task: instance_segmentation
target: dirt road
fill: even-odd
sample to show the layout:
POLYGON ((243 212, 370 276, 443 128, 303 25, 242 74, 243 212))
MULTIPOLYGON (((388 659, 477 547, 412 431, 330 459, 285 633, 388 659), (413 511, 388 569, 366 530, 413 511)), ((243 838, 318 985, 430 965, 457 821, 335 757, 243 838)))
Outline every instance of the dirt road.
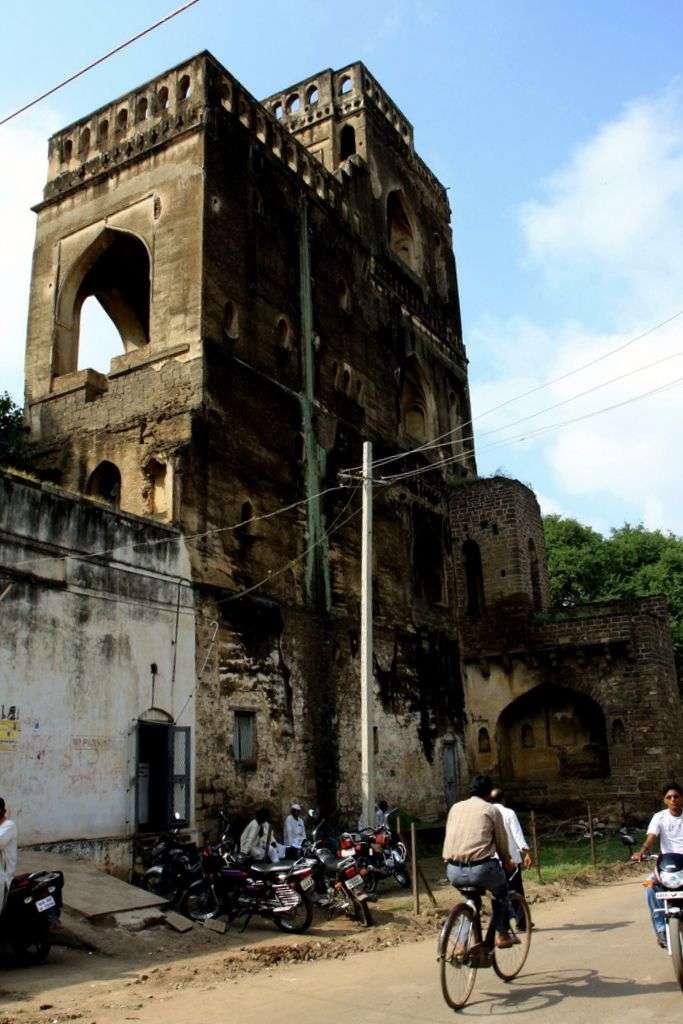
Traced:
MULTIPOLYGON (((453 1019, 439 992, 434 938, 350 956, 344 959, 275 966, 246 975, 230 975, 213 953, 210 964, 200 956, 147 975, 139 971, 115 982, 112 962, 103 974, 93 961, 74 962, 60 982, 52 970, 44 1001, 51 1006, 37 1015, 35 1003, 11 1002, 0 1021, 18 1022, 82 1020, 86 1024, 122 1024, 125 1020, 148 1024, 192 1024, 211 1020, 258 1024, 270 1019, 281 1024, 320 1024, 343 1018, 369 1024, 393 1024, 404 1021, 433 1024, 453 1019)), ((670 958, 657 948, 650 933, 640 883, 631 881, 608 887, 594 888, 564 901, 540 905, 534 913, 537 929, 523 976, 507 986, 490 971, 479 972, 471 1002, 459 1016, 469 1019, 511 1015, 518 1024, 545 1021, 550 1013, 554 1024, 644 1024, 654 1019, 660 1024, 673 1024, 683 1017, 683 994, 674 982, 670 958)), ((21 972, 2 972, 0 984, 6 993, 23 982, 21 972)), ((40 981, 37 972, 31 972, 31 981, 40 981)), ((83 958, 86 954, 71 952, 70 957, 83 958)))

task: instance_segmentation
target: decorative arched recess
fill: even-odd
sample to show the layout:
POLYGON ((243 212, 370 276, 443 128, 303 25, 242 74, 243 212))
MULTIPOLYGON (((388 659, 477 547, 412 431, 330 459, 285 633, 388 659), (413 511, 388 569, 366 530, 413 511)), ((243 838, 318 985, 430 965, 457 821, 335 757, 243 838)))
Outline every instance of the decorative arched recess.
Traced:
POLYGON ((387 231, 387 239, 390 251, 405 263, 417 275, 420 271, 420 258, 418 233, 413 213, 402 190, 397 189, 390 192, 387 197, 386 209, 387 231))
POLYGON ((121 501, 121 475, 117 466, 109 461, 105 460, 100 463, 90 475, 86 484, 85 493, 118 509, 121 501))
POLYGON ((417 359, 413 355, 406 364, 403 373, 400 403, 401 410, 401 423, 404 434, 408 437, 419 442, 425 442, 435 437, 436 405, 432 389, 424 372, 417 359))
POLYGON ((550 782, 560 780, 605 778, 610 774, 606 724, 603 712, 596 700, 572 688, 543 683, 515 700, 505 708, 498 721, 497 736, 501 776, 519 782, 550 782), (528 740, 533 736, 533 746, 528 740))
POLYGON ((56 311, 56 322, 52 356, 52 376, 56 377, 77 371, 81 309, 85 300, 91 296, 96 298, 114 324, 121 338, 123 351, 129 352, 149 343, 150 303, 150 277, 151 263, 148 249, 144 241, 131 232, 105 227, 72 265, 60 289, 56 311))

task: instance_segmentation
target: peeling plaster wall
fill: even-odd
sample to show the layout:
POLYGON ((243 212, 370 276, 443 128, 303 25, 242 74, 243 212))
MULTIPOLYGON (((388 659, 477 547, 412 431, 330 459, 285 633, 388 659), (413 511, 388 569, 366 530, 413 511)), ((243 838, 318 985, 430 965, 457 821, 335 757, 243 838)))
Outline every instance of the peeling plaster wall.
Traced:
POLYGON ((182 711, 182 723, 194 729, 195 616, 185 544, 179 534, 146 521, 114 513, 96 503, 7 474, 0 474, 0 579, 10 587, 0 605, 0 704, 4 709, 4 743, 0 736, 0 773, 3 794, 19 827, 21 845, 76 841, 76 848, 102 849, 103 860, 119 860, 134 829, 135 722, 153 704, 175 719, 182 711), (11 742, 7 740, 7 721, 11 713, 19 725, 11 742), (180 589, 175 675, 173 670, 179 578, 184 584, 180 589), (151 663, 158 667, 152 701, 151 663), (100 559, 88 556, 107 551, 100 559))

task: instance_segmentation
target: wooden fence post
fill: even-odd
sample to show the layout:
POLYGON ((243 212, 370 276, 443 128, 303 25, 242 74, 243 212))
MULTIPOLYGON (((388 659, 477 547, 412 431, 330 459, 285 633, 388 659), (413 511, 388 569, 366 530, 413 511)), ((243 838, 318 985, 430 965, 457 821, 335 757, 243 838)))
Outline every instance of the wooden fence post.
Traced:
POLYGON ((531 814, 531 825, 532 839, 534 859, 538 881, 542 883, 541 872, 540 854, 537 833, 535 813, 532 809, 531 814))
POLYGON ((590 802, 587 802, 587 816, 589 832, 592 864, 594 869, 597 867, 596 851, 595 842, 594 825, 591 806, 590 802))
POLYGON ((411 822, 411 845, 412 887, 415 914, 419 915, 420 911, 419 878, 418 880, 417 861, 416 834, 414 822, 411 822))

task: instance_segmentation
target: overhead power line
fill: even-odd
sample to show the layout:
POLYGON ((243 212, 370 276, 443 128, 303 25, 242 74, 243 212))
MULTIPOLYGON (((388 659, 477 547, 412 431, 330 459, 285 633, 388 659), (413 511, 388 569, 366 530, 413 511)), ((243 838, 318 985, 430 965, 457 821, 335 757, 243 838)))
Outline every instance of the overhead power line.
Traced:
MULTIPOLYGON (((505 446, 509 444, 522 442, 551 431, 575 424, 626 406, 635 402, 670 389, 683 383, 683 377, 679 377, 647 391, 610 405, 561 422, 547 425, 511 438, 506 438, 485 447, 479 451, 486 451, 505 446)), ((440 469, 449 464, 462 461, 464 457, 473 453, 473 449, 468 452, 415 469, 392 475, 376 478, 379 483, 391 483, 431 471, 440 469)))
POLYGON ((94 60, 56 85, 25 104, 0 120, 0 127, 26 111, 104 62, 133 43, 149 34, 196 4, 200 0, 189 0, 180 7, 133 36, 98 58, 94 60))
MULTIPOLYGON (((480 419, 562 381, 611 357, 664 327, 683 315, 683 309, 673 315, 597 357, 558 376, 545 381, 524 392, 502 402, 490 408, 431 440, 413 448, 395 453, 373 462, 373 469, 377 469, 394 461, 399 461, 410 455, 428 451, 447 438, 453 438, 465 428, 480 419)), ((344 471, 345 474, 355 474, 362 468, 359 464, 344 471)))

